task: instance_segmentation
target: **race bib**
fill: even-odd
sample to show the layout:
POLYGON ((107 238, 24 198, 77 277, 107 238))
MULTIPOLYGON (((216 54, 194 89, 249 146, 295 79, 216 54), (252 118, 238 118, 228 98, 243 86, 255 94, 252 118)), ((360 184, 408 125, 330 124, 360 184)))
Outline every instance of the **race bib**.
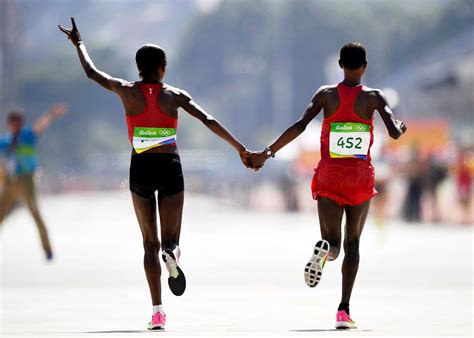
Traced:
POLYGON ((346 122, 348 123, 331 123, 329 142, 330 158, 353 158, 366 159, 367 157, 370 145, 370 126, 366 124, 360 123, 346 122))
POLYGON ((176 143, 176 128, 155 128, 139 127, 135 127, 134 130, 133 142, 133 147, 137 153, 141 153, 152 148, 169 144, 176 143))

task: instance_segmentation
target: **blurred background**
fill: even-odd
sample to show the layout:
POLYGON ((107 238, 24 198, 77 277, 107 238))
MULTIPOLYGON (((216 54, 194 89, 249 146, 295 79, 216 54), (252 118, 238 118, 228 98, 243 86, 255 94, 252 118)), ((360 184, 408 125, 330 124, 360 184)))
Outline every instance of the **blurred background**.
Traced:
MULTIPOLYGON (((94 190, 126 190, 130 152, 123 110, 117 96, 101 89, 84 75, 74 48, 58 30, 57 24, 69 25, 69 17, 74 15, 90 54, 98 67, 112 75, 130 80, 139 79, 133 58, 137 49, 146 42, 159 44, 167 51, 169 65, 165 81, 188 91, 199 104, 223 123, 250 149, 261 149, 300 116, 316 89, 323 84, 340 82, 342 73, 337 64, 339 47, 347 41, 362 41, 368 50, 368 66, 365 85, 383 88, 397 116, 408 124, 408 133, 397 142, 390 141, 378 116, 374 159, 379 195, 375 198, 372 212, 377 223, 386 217, 397 217, 412 222, 472 223, 472 180, 474 169, 473 109, 474 97, 474 14, 472 0, 334 1, 261 1, 177 0, 171 1, 121 0, 45 1, 23 0, 1 0, 0 5, 0 112, 0 133, 6 132, 5 116, 12 107, 23 107, 30 123, 56 102, 66 102, 70 111, 43 135, 40 144, 41 169, 37 173, 42 194, 58 194, 94 190)), ((320 116, 304 134, 257 173, 244 169, 234 151, 197 121, 182 112, 178 137, 188 191, 210 195, 228 203, 260 210, 309 211, 315 208, 310 191, 310 181, 319 156, 320 116)))
MULTIPOLYGON (((470 0, 334 0, 330 1, 286 0, 0 0, 0 136, 7 134, 6 117, 11 108, 22 107, 30 124, 56 103, 65 103, 70 110, 43 133, 39 141, 40 168, 35 173, 40 191, 39 206, 45 218, 54 251, 54 260, 45 263, 33 220, 21 203, 0 227, 0 336, 5 337, 69 337, 140 336, 151 310, 142 264, 143 247, 128 189, 128 173, 131 149, 127 136, 124 112, 119 98, 85 77, 74 47, 58 29, 58 23, 70 27, 69 16, 74 16, 89 52, 99 69, 131 81, 139 79, 134 60, 136 50, 144 43, 159 43, 168 53, 167 83, 188 91, 198 103, 230 129, 251 150, 262 149, 300 116, 320 85, 342 81, 342 73, 337 64, 339 48, 347 41, 361 41, 369 51, 365 85, 383 89, 397 117, 408 124, 408 134, 392 142, 377 115, 373 157, 379 194, 374 198, 361 245, 361 266, 351 302, 351 313, 360 326, 355 336, 381 336, 472 335, 472 272, 474 140, 474 2, 470 0)), ((340 259, 326 266, 324 279, 316 291, 303 284, 303 268, 316 240, 320 238, 316 207, 309 190, 314 168, 319 160, 320 115, 298 139, 278 153, 257 173, 244 168, 236 152, 186 113, 181 111, 178 137, 187 191, 180 245, 183 251, 181 262, 189 282, 185 296, 175 299, 165 286, 163 298, 169 318, 168 335, 234 336, 239 335, 341 335, 331 330, 340 294, 340 259)))

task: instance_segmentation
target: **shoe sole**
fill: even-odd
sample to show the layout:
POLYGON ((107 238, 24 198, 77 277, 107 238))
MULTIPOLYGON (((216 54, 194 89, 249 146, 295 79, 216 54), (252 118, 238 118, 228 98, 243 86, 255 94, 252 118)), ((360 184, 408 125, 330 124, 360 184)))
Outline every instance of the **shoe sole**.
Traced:
POLYGON ((183 272, 179 266, 173 252, 170 250, 163 250, 162 257, 164 262, 170 276, 168 278, 168 284, 173 294, 177 296, 181 296, 184 292, 186 288, 186 280, 185 276, 183 272))
POLYGON ((324 258, 329 252, 330 247, 329 243, 325 240, 319 240, 315 245, 312 257, 311 257, 305 267, 304 274, 304 278, 305 282, 308 286, 312 288, 316 286, 321 281, 323 267, 322 266, 322 262, 324 258))
POLYGON ((335 327, 336 329, 341 330, 353 329, 357 329, 357 327, 353 324, 346 322, 342 321, 338 321, 337 323, 336 321, 335 327))
POLYGON ((146 328, 150 331, 154 331, 163 330, 165 329, 165 326, 163 325, 157 325, 155 326, 149 326, 146 328))

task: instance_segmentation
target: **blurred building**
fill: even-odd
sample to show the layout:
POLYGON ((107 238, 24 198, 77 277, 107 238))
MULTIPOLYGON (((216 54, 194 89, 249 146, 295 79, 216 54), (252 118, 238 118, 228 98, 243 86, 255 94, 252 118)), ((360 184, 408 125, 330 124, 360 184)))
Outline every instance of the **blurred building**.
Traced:
POLYGON ((473 117, 474 107, 474 24, 434 48, 428 50, 413 63, 396 71, 383 82, 393 87, 399 92, 401 100, 400 112, 405 119, 411 119, 430 120, 435 119, 449 121, 453 131, 452 136, 456 142, 464 144, 473 143, 472 136, 474 129, 473 117))

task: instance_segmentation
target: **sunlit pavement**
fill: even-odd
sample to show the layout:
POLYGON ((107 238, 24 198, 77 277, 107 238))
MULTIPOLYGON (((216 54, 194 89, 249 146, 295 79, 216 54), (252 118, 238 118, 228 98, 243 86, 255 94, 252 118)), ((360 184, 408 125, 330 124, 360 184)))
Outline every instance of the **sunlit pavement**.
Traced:
POLYGON ((303 267, 319 234, 315 214, 282 214, 250 212, 232 207, 225 203, 198 197, 187 197, 182 235, 182 265, 188 280, 188 287, 183 297, 175 297, 169 292, 164 278, 164 304, 168 319, 166 332, 146 332, 145 327, 150 318, 151 306, 142 265, 141 235, 127 193, 128 192, 43 197, 41 202, 56 252, 54 263, 46 263, 43 258, 38 237, 31 218, 24 210, 18 210, 5 222, 1 236, 2 272, 2 337, 131 337, 147 335, 174 336, 309 336, 472 336, 472 228, 452 225, 441 226, 407 225, 388 221, 384 230, 377 229, 369 220, 361 241, 361 263, 351 304, 351 313, 360 328, 356 331, 342 332, 332 330, 340 294, 340 260, 326 265, 322 281, 316 289, 309 289, 303 282, 303 267))

